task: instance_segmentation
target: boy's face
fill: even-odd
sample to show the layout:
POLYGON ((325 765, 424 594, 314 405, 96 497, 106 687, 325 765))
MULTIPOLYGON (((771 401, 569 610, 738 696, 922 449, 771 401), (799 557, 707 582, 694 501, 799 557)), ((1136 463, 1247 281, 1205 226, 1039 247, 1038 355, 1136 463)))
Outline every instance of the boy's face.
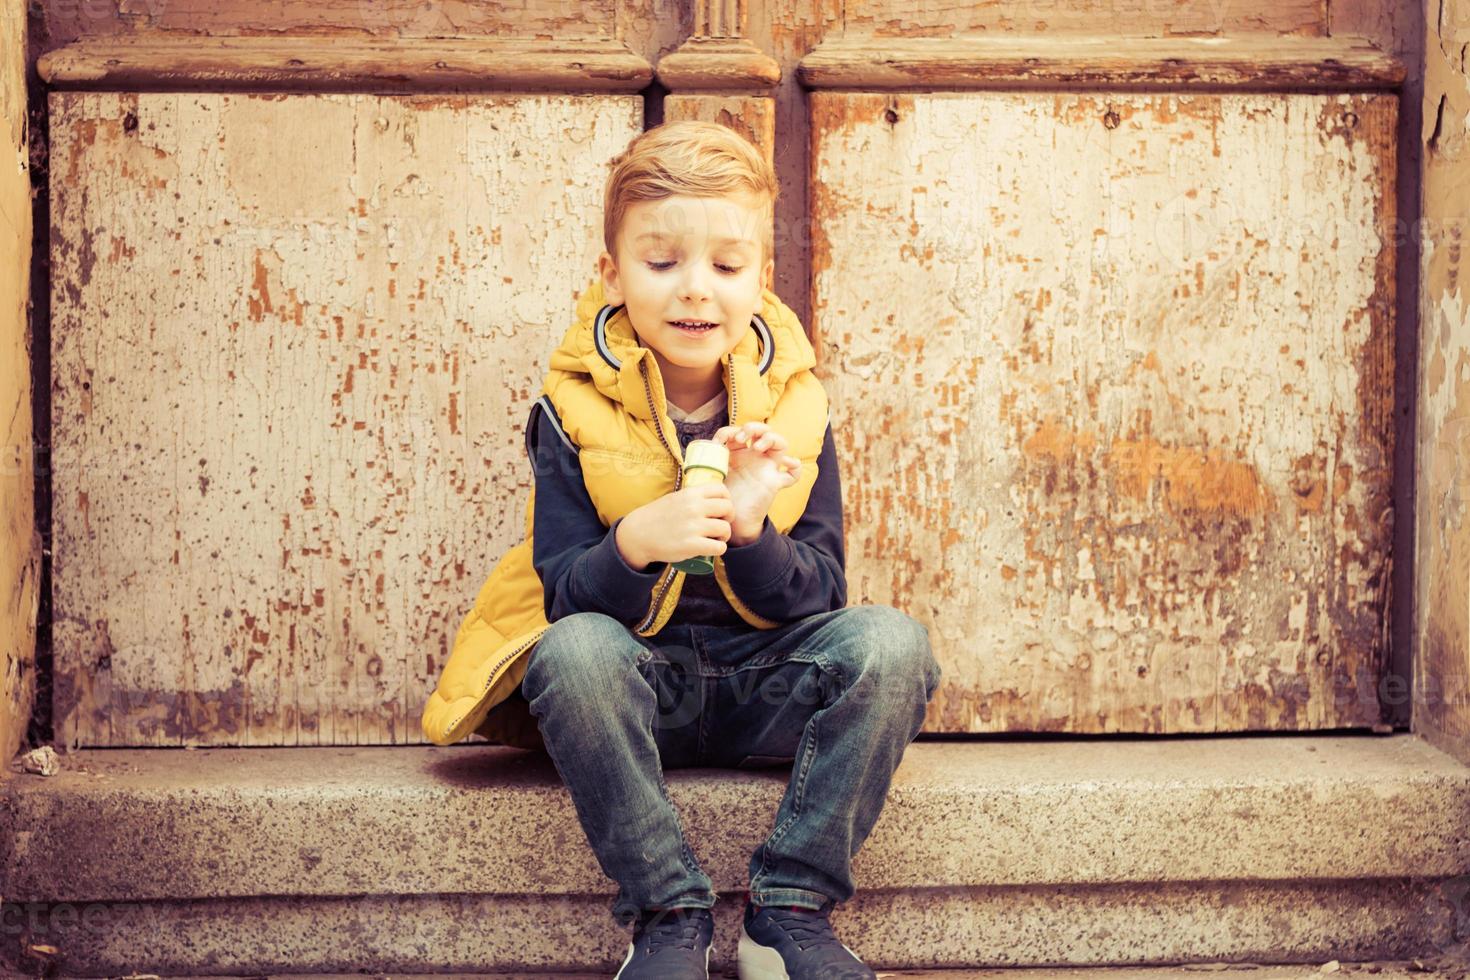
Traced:
POLYGON ((725 357, 743 338, 755 313, 761 309, 762 290, 770 287, 775 262, 761 256, 760 225, 764 218, 752 195, 714 197, 673 196, 662 200, 637 202, 628 208, 616 240, 617 260, 604 250, 598 261, 607 303, 625 305, 631 323, 644 346, 651 348, 667 386, 680 390, 695 390, 707 384, 725 357), (676 320, 702 320, 716 325, 696 334, 674 325, 676 320))

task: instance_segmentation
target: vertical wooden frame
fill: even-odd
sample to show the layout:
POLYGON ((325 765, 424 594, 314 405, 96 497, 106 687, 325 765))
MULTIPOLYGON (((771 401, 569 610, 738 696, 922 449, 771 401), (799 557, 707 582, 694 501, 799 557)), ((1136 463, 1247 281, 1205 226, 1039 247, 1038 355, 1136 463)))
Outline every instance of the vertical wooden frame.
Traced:
POLYGON ((780 82, 780 66, 745 37, 746 13, 744 0, 695 0, 695 35, 659 62, 656 73, 669 92, 664 101, 664 120, 695 119, 719 122, 741 133, 762 151, 769 162, 774 160, 775 122, 774 87, 780 82))

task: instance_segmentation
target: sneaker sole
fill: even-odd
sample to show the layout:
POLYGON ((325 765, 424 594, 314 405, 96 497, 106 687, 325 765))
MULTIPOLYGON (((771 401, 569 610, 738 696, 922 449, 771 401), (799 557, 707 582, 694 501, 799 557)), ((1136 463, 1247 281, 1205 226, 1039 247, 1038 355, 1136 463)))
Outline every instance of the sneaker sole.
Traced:
POLYGON ((762 945, 753 940, 742 925, 737 952, 737 967, 740 980, 789 980, 784 961, 780 954, 776 949, 762 945))
MULTIPOLYGON (((620 965, 617 972, 614 977, 614 980, 620 980, 623 976, 623 972, 631 960, 634 952, 634 944, 630 942, 624 959, 620 965)), ((705 976, 707 980, 709 975, 709 961, 714 948, 712 943, 706 951, 705 976)))

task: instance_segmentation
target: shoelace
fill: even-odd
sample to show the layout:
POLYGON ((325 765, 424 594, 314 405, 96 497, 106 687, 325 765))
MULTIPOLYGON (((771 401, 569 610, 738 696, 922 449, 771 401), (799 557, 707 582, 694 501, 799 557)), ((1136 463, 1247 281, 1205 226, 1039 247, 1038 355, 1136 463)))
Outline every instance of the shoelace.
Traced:
POLYGON ((661 947, 669 947, 693 950, 698 936, 701 920, 698 912, 670 909, 653 913, 645 922, 644 933, 648 940, 650 952, 661 947))
POLYGON ((818 945, 839 944, 827 917, 819 911, 794 906, 790 907, 762 906, 761 909, 795 941, 800 949, 805 950, 818 945))

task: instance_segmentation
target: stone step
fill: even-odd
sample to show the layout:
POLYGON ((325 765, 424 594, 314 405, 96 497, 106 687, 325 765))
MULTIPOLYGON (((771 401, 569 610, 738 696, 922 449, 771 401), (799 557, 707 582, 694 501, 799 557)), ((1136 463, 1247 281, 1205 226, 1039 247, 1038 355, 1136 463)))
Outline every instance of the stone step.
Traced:
MULTIPOLYGON (((1359 980, 1465 980, 1467 967, 1457 960, 1444 958, 1437 960, 1338 962, 1284 965, 1216 962, 1162 967, 1097 967, 878 971, 879 980, 1339 980, 1351 974, 1364 974, 1359 980)), ((443 974, 404 975, 342 974, 290 974, 207 977, 208 980, 443 980, 443 974)), ((605 977, 603 973, 516 973, 470 974, 458 973, 454 980, 588 980, 605 977)), ((738 980, 737 971, 711 972, 712 980, 738 980)), ((57 975, 51 980, 101 980, 105 978, 57 975)), ((120 980, 150 980, 158 974, 130 974, 120 980)), ((171 980, 206 980, 203 976, 176 977, 171 980)), ((114 975, 105 980, 119 980, 114 975)))
MULTIPOLYGON (((923 739, 910 746, 878 825, 853 864, 859 894, 832 915, 840 936, 871 964, 891 968, 1136 965, 1207 961, 1290 963, 1406 958, 1445 953, 1466 939, 1470 862, 1470 770, 1411 734, 1140 738, 923 739)), ((615 888, 600 872, 550 760, 521 750, 472 744, 442 747, 87 750, 70 754, 56 777, 13 775, 0 789, 6 942, 54 945, 58 969, 71 973, 472 972, 613 970, 627 944, 608 912, 615 888)), ((720 891, 714 965, 731 966, 748 856, 769 831, 790 767, 762 771, 672 770, 665 778, 692 847, 720 891)))

